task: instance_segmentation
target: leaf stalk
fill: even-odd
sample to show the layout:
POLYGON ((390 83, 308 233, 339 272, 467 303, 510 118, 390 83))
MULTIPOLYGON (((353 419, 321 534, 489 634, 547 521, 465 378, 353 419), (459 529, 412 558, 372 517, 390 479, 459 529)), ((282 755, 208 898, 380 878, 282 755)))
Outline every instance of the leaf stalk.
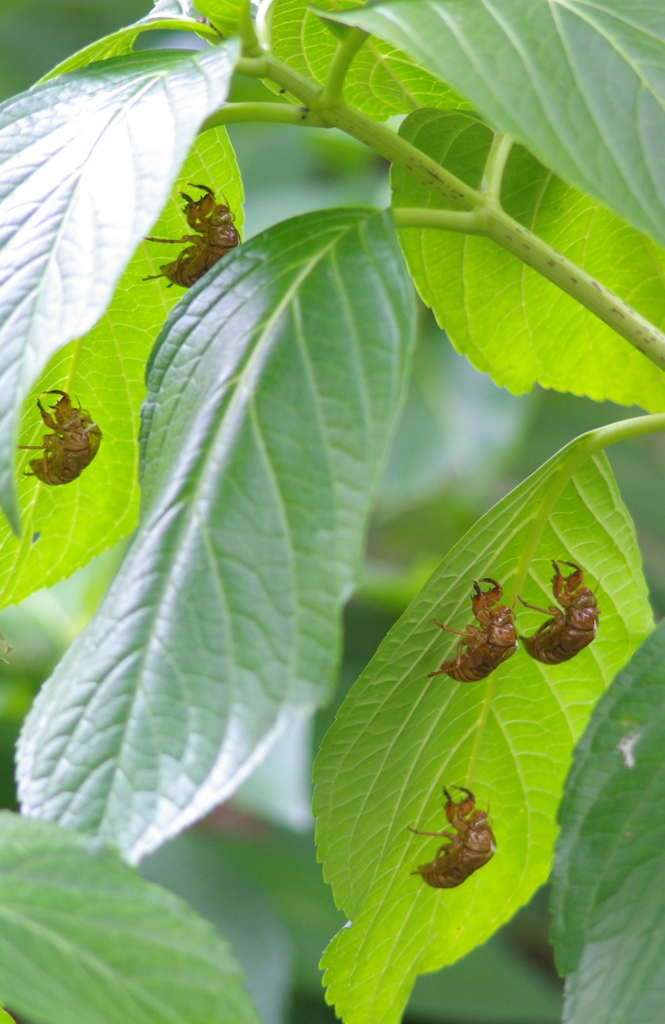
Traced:
POLYGON ((615 422, 580 435, 569 447, 569 453, 555 473, 540 502, 518 562, 513 582, 506 590, 506 602, 513 605, 523 587, 538 544, 546 524, 564 488, 587 459, 612 444, 646 434, 665 430, 665 412, 631 418, 615 422))

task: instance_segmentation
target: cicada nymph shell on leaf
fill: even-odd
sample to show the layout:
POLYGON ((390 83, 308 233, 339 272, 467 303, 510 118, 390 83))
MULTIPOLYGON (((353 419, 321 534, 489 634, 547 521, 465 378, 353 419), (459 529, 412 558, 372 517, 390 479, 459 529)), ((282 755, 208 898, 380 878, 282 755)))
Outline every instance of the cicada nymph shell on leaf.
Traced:
POLYGON ((54 433, 44 435, 44 445, 22 445, 18 448, 29 450, 43 450, 43 455, 30 461, 31 472, 26 472, 26 476, 35 476, 45 484, 54 485, 66 484, 76 479, 97 454, 102 438, 101 430, 88 411, 72 405, 69 395, 63 391, 55 389, 44 393, 63 396, 51 407, 54 417, 44 408, 38 399, 37 404, 44 422, 54 433))
POLYGON ((530 604, 520 598, 521 603, 527 607, 550 616, 531 637, 520 636, 529 654, 535 659, 546 664, 557 664, 570 660, 593 641, 598 634, 599 612, 596 594, 585 585, 584 572, 576 563, 562 562, 575 570, 565 578, 557 563, 552 561, 556 573, 552 579, 554 597, 565 611, 551 605, 547 610, 530 604))
POLYGON ((150 280, 165 277, 171 282, 186 288, 190 287, 223 256, 239 245, 240 237, 234 225, 235 217, 228 205, 216 202, 214 191, 207 186, 188 183, 191 187, 199 189, 205 194, 196 201, 183 191, 179 193, 186 201, 183 211, 186 215, 189 226, 200 234, 182 236, 179 240, 149 236, 146 240, 160 243, 179 244, 186 242, 194 243, 181 251, 176 260, 160 267, 161 274, 147 276, 142 280, 150 280))
POLYGON ((428 885, 435 888, 452 888, 461 884, 473 873, 488 862, 496 851, 496 843, 487 812, 475 808, 475 795, 464 787, 452 787, 466 794, 465 798, 456 803, 445 786, 443 791, 447 801, 445 811, 448 821, 455 831, 427 832, 409 828, 414 834, 447 838, 449 842, 439 847, 433 861, 421 865, 410 874, 420 874, 428 885))
POLYGON ((483 593, 477 581, 473 581, 474 593, 472 600, 473 613, 481 626, 467 625, 465 631, 455 630, 434 620, 439 628, 456 633, 464 638, 458 644, 456 656, 443 662, 440 668, 429 676, 435 676, 444 673, 461 682, 475 682, 486 677, 503 662, 513 655, 519 647, 514 622, 514 614, 511 608, 500 603, 502 595, 502 586, 490 577, 480 581, 491 583, 493 588, 483 593))

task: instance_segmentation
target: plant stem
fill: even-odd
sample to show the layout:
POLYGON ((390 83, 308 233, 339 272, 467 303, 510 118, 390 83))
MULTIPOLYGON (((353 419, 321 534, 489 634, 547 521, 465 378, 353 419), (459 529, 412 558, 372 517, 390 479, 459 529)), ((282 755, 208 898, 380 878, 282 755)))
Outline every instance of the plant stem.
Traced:
POLYGON ((665 334, 602 283, 511 217, 495 201, 489 200, 482 206, 477 208, 464 219, 460 214, 444 210, 409 208, 397 208, 393 211, 397 227, 440 228, 484 235, 517 257, 579 302, 628 341, 661 369, 665 369, 665 334))
POLYGON ((282 123, 307 126, 328 127, 316 114, 305 107, 279 102, 240 102, 229 104, 217 111, 204 122, 200 130, 205 131, 211 128, 233 123, 246 122, 265 122, 282 123))
POLYGON ((486 160, 480 190, 483 194, 499 203, 503 176, 507 160, 513 145, 513 140, 503 132, 496 132, 486 160))
POLYGON ((339 42, 336 51, 329 67, 321 98, 321 105, 326 108, 335 106, 343 101, 343 91, 344 81, 348 70, 355 56, 370 34, 358 28, 353 28, 344 39, 339 42))
POLYGON ((237 65, 238 72, 257 77, 267 77, 296 97, 310 110, 315 111, 327 126, 339 128, 368 145, 382 156, 407 170, 414 178, 461 209, 481 205, 485 198, 431 158, 383 125, 376 122, 345 102, 327 108, 322 105, 323 88, 300 74, 270 55, 257 59, 241 58, 237 65))
POLYGON ((433 228, 443 230, 457 231, 463 233, 485 235, 482 219, 477 216, 477 211, 448 210, 423 208, 391 207, 395 225, 399 228, 433 228))
MULTIPOLYGON (((311 110, 326 124, 340 129, 365 143, 386 159, 407 171, 412 177, 454 206, 455 210, 395 210, 395 222, 402 227, 433 227, 485 235, 570 295, 628 341, 661 369, 665 369, 665 334, 592 276, 508 215, 500 206, 497 196, 511 143, 506 135, 497 136, 487 160, 483 182, 488 194, 473 189, 431 158, 391 130, 368 117, 344 101, 324 104, 324 89, 267 53, 263 58, 242 58, 237 65, 240 72, 270 79, 298 98, 305 106, 298 119, 289 123, 307 123, 307 116, 311 110), (457 211, 472 215, 463 218, 450 216, 457 211)), ((338 47, 339 64, 329 91, 333 97, 339 93, 344 72, 359 45, 357 38, 351 35, 338 47)))
POLYGON ((514 581, 506 591, 506 603, 513 604, 523 587, 540 538, 554 508, 564 488, 587 459, 611 444, 649 433, 665 430, 665 412, 622 420, 586 433, 578 437, 553 458, 561 461, 541 499, 517 565, 514 581))

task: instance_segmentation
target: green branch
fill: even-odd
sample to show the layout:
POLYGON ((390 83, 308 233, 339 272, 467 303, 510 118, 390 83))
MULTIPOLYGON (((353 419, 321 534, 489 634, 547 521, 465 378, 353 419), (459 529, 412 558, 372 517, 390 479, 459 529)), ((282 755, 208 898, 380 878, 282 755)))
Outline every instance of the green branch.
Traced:
POLYGON ((462 231, 486 236, 511 253, 576 300, 628 341, 661 369, 665 369, 665 334, 618 296, 594 277, 511 217, 495 202, 489 200, 465 216, 453 211, 412 208, 397 208, 393 211, 397 227, 418 227, 462 231))
MULTIPOLYGON (((431 158, 384 125, 374 121, 344 101, 327 106, 323 88, 269 54, 259 58, 242 58, 237 65, 241 73, 269 78, 304 104, 299 115, 284 116, 288 123, 321 123, 338 128, 360 140, 452 205, 453 210, 401 209, 395 211, 395 220, 399 227, 439 228, 484 235, 531 267, 596 315, 659 367, 665 370, 665 334, 592 276, 508 215, 498 202, 503 170, 510 151, 511 141, 506 135, 498 134, 490 151, 483 179, 484 192, 473 189, 431 158), (307 119, 312 114, 320 119, 316 122, 307 119)), ((345 71, 362 41, 350 34, 339 46, 335 59, 339 61, 328 92, 334 99, 339 94, 345 71)))
POLYGON ((312 127, 327 127, 326 123, 312 111, 305 107, 277 102, 241 102, 229 104, 217 111, 203 123, 200 131, 206 131, 212 128, 233 123, 248 122, 267 122, 300 125, 312 127))

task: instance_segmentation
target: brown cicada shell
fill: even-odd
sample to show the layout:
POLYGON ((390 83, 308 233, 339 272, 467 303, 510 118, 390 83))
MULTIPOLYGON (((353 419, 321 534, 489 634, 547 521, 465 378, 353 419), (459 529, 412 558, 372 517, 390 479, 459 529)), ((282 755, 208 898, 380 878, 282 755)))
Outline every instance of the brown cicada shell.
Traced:
POLYGON ((562 562, 575 570, 564 578, 558 564, 552 561, 556 573, 552 579, 554 597, 563 608, 563 612, 555 606, 544 609, 530 604, 520 598, 521 603, 527 607, 553 617, 546 620, 531 637, 520 636, 529 654, 535 659, 546 664, 557 664, 570 660, 591 643, 598 634, 599 612, 596 595, 585 585, 583 570, 573 562, 562 562))
POLYGON ((188 183, 193 187, 201 190, 205 194, 196 201, 184 192, 179 193, 187 202, 183 209, 190 227, 200 234, 186 235, 179 239, 158 238, 150 236, 146 240, 162 243, 179 244, 186 242, 194 243, 181 251, 176 260, 160 267, 161 273, 142 278, 148 280, 165 277, 172 282, 188 289, 223 256, 240 244, 240 236, 234 225, 235 216, 227 205, 216 202, 213 190, 207 186, 188 183))
POLYGON ((50 390, 45 394, 57 394, 62 396, 52 408, 55 416, 46 411, 38 399, 37 404, 44 422, 54 433, 44 435, 44 445, 18 446, 22 449, 43 450, 43 456, 30 461, 31 472, 26 472, 26 476, 35 476, 44 483, 51 485, 60 485, 74 481, 90 463, 97 453, 102 439, 102 432, 87 410, 73 407, 68 394, 60 390, 50 390))
POLYGON ((447 801, 445 809, 447 819, 456 832, 427 832, 410 828, 410 831, 418 835, 444 837, 450 841, 438 849, 433 861, 421 865, 411 874, 420 874, 427 884, 435 888, 452 888, 461 884, 473 873, 489 861, 496 851, 496 843, 487 812, 475 809, 475 797, 471 791, 463 787, 452 787, 466 794, 464 799, 456 804, 445 786, 443 791, 447 801))
POLYGON ((473 613, 481 626, 467 625, 465 632, 453 629, 434 620, 441 629, 456 633, 464 638, 458 644, 456 656, 443 662, 437 671, 430 673, 430 677, 446 673, 459 682, 474 682, 486 677, 503 662, 513 655, 518 648, 518 644, 512 608, 499 603, 502 596, 502 586, 490 577, 480 581, 493 584, 492 590, 483 593, 476 581, 472 584, 475 592, 472 598, 473 613))

